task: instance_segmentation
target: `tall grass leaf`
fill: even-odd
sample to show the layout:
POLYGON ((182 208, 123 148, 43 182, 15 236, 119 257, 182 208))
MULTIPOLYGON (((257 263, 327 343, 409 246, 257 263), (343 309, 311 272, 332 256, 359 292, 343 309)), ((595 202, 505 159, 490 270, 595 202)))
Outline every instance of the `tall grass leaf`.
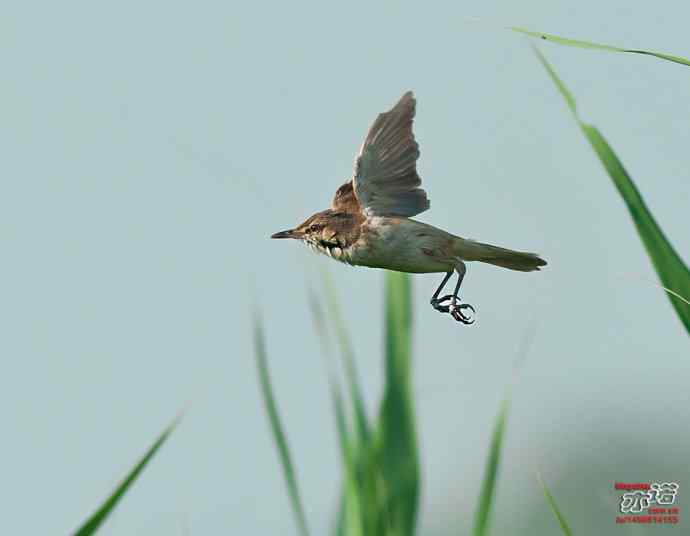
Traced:
POLYGON ((419 468, 411 382, 411 362, 412 326, 411 287, 409 275, 397 272, 386 272, 385 319, 386 324, 385 339, 385 390, 379 417, 379 429, 381 436, 381 469, 385 487, 389 528, 403 535, 414 535, 419 498, 419 468))
POLYGON ((542 488, 544 494, 551 509, 558 521, 562 531, 565 536, 572 536, 572 532, 566 520, 559 509, 555 500, 540 475, 538 473, 537 477, 542 488))
POLYGON ((367 505, 362 505, 363 499, 358 482, 355 454, 352 444, 348 438, 347 427, 343 402, 340 393, 335 385, 331 383, 331 389, 336 421, 336 425, 344 469, 344 486, 341 507, 336 524, 336 533, 351 536, 364 536, 363 508, 367 505))
POLYGON ((603 44, 585 41, 566 38, 555 35, 537 32, 518 27, 508 27, 509 30, 545 41, 567 46, 588 49, 636 54, 652 56, 664 60, 688 66, 690 66, 690 60, 682 57, 663 53, 643 50, 629 49, 603 44))
POLYGON ((326 323, 324 320, 326 316, 319 300, 313 288, 309 285, 308 290, 308 301, 315 332, 316 332, 320 343, 322 353, 326 359, 327 369, 330 377, 334 377, 330 361, 332 350, 331 340, 330 340, 326 323))
POLYGON ((99 528, 111 513, 128 490, 168 438, 177 426, 182 417, 181 413, 160 435, 140 460, 128 474, 115 490, 104 502, 89 519, 84 522, 82 526, 75 531, 74 536, 89 536, 96 533, 99 528))
POLYGON ((328 303, 331 315, 341 350, 342 357, 355 414, 355 419, 360 442, 368 443, 370 434, 369 425, 367 420, 365 407, 358 377, 354 355, 350 338, 345 327, 344 321, 341 315, 336 293, 335 289, 328 272, 324 270, 323 274, 328 303))
POLYGON ((277 448, 293 510, 297 523, 299 531, 302 536, 308 536, 309 532, 296 478, 287 441, 278 412, 269 375, 262 324, 258 318, 254 321, 254 336, 255 354, 262 396, 269 419, 274 440, 277 448))
POLYGON ((500 464, 501 454, 509 404, 507 397, 502 404, 496 419, 492 436, 487 463, 480 493, 479 502, 475 518, 475 522, 473 532, 473 536, 485 536, 488 532, 491 511, 493 506, 496 483, 500 464))
MULTIPOLYGON (((357 479, 357 474, 354 457, 353 446, 348 429, 347 419, 341 392, 333 372, 329 366, 328 372, 330 392, 336 420, 336 428, 343 466, 344 480, 342 495, 336 521, 335 533, 340 536, 363 536, 361 498, 358 492, 357 479)), ((309 287, 309 301, 312 319, 324 353, 328 359, 331 352, 331 348, 324 319, 324 314, 319 301, 313 290, 309 287)))
POLYGON ((690 271, 668 240, 654 218, 633 181, 614 151, 597 128, 582 121, 578 115, 575 100, 542 53, 534 46, 535 52, 552 80, 565 100, 584 134, 602 163, 626 205, 654 267, 680 320, 690 335, 690 307, 676 296, 690 297, 690 271))

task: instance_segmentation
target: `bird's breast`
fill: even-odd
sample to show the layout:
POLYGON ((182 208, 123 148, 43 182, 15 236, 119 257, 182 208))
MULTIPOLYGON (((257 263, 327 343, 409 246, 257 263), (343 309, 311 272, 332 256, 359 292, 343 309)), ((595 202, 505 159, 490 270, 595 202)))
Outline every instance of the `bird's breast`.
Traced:
POLYGON ((309 248, 318 253, 320 253, 342 262, 349 264, 354 264, 350 258, 350 254, 351 248, 320 240, 319 242, 305 241, 305 242, 309 248))

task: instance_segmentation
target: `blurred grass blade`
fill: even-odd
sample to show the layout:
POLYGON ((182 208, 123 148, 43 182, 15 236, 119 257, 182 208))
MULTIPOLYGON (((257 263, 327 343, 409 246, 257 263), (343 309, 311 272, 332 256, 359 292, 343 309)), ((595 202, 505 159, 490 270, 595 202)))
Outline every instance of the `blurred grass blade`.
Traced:
POLYGON ((323 275, 329 308, 341 350, 342 357, 351 397, 355 413, 355 419, 359 436, 359 442, 368 443, 370 434, 365 408, 358 377, 354 355, 350 338, 347 332, 340 310, 335 289, 328 271, 324 271, 323 275))
POLYGON ((330 363, 330 359, 332 352, 332 347, 328 332, 327 326, 324 320, 326 315, 316 294, 311 285, 308 289, 308 301, 313 324, 318 337, 322 352, 327 361, 326 362, 328 373, 330 377, 334 376, 330 363))
POLYGON ((682 57, 663 53, 643 50, 629 49, 603 44, 566 38, 555 35, 532 31, 518 27, 508 27, 509 30, 546 41, 562 45, 580 48, 589 49, 645 55, 656 57, 668 61, 684 65, 690 66, 690 60, 682 57))
POLYGON ((269 419, 273 435, 278 451, 293 509, 296 518, 299 531, 302 536, 307 536, 309 533, 292 462, 287 441, 278 413, 274 397, 268 370, 263 329, 260 320, 256 319, 254 325, 254 336, 255 352, 262 396, 269 419))
POLYGON ((502 446, 509 404, 508 399, 505 399, 502 403, 501 407, 497 416, 491 441, 488 460, 486 466, 479 499, 479 503, 475 517, 475 523, 473 531, 473 536, 485 536, 488 532, 488 528, 492 506, 494 501, 494 496, 501 455, 502 446))
POLYGON ((567 536, 572 536, 572 532, 564 517, 560 511, 558 507, 554 498, 548 489, 546 485, 539 474, 537 474, 539 482, 542 487, 543 492, 547 500, 552 511, 556 517, 564 535, 567 536))
POLYGON ((114 509, 125 494, 160 448, 163 445, 179 423, 181 417, 181 413, 162 433, 136 465, 114 491, 97 510, 80 528, 75 531, 75 536, 88 536, 94 534, 104 522, 114 509))
MULTIPOLYGON (((336 428, 343 466, 344 480, 343 492, 337 518, 335 531, 336 535, 359 536, 363 535, 361 503, 357 488, 357 474, 354 457, 353 446, 349 436, 347 419, 341 392, 332 369, 328 366, 329 387, 336 420, 336 428)), ((313 289, 309 287, 309 303, 313 322, 324 353, 330 359, 331 347, 324 318, 323 310, 313 289)))
POLYGON ((690 297, 690 271, 667 239, 648 208, 636 186, 611 147, 597 128, 582 121, 578 116, 575 99, 557 75, 542 53, 534 46, 535 52, 552 80, 565 100, 580 127, 608 173, 622 198, 626 204, 641 239, 664 287, 668 290, 667 295, 678 316, 690 335, 690 306, 674 295, 679 295, 686 299, 690 297))
POLYGON ((355 454, 348 436, 343 402, 340 393, 335 385, 331 383, 331 389, 336 419, 336 425, 344 468, 344 487, 341 507, 336 525, 336 533, 341 533, 350 536, 360 536, 364 535, 362 511, 363 506, 359 490, 355 454))
POLYGON ((411 344, 412 322, 410 277, 406 274, 395 272, 386 272, 386 294, 385 373, 386 385, 380 413, 379 430, 381 437, 381 468, 386 490, 389 527, 397 534, 414 535, 419 498, 419 468, 411 383, 411 344))

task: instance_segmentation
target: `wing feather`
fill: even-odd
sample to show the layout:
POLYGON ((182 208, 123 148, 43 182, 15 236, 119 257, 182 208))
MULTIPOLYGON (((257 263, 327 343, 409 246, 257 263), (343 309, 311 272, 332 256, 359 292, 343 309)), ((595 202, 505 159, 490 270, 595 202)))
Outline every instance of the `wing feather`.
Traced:
MULTIPOLYGON (((412 93, 408 91, 390 111, 379 114, 370 129, 356 159, 354 177, 352 181, 353 192, 363 212, 368 215, 410 217, 427 210, 430 205, 425 191, 420 187, 421 180, 416 171, 416 162, 420 154, 412 129, 416 102, 412 93)), ((342 194, 350 194, 346 183, 337 191, 342 194)), ((341 195, 341 200, 351 202, 350 195, 341 195)), ((333 204, 338 203, 338 192, 333 204)))

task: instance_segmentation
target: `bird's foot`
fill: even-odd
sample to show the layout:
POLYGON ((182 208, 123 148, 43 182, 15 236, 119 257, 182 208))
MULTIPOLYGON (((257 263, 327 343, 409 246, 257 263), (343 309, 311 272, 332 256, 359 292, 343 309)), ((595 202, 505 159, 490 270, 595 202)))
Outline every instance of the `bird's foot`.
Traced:
POLYGON ((467 325, 473 324, 475 320, 474 316, 476 312, 473 306, 469 304, 463 303, 465 304, 456 304, 450 306, 450 314, 455 320, 467 325), (469 310, 473 313, 471 315, 467 315, 462 312, 466 309, 469 310))
POLYGON ((438 311, 444 313, 450 313, 455 320, 467 325, 473 324, 475 321, 474 315, 476 311, 472 305, 465 303, 457 303, 452 295, 447 295, 439 299, 435 299, 431 300, 431 305, 438 311), (473 313, 469 316, 463 312, 467 309, 473 313), (444 305, 444 302, 447 302, 450 301, 450 305, 444 305))
POLYGON ((430 303, 434 309, 442 313, 450 313, 450 305, 441 305, 445 301, 449 301, 447 300, 453 297, 449 295, 442 298, 441 299, 433 298, 430 303))

